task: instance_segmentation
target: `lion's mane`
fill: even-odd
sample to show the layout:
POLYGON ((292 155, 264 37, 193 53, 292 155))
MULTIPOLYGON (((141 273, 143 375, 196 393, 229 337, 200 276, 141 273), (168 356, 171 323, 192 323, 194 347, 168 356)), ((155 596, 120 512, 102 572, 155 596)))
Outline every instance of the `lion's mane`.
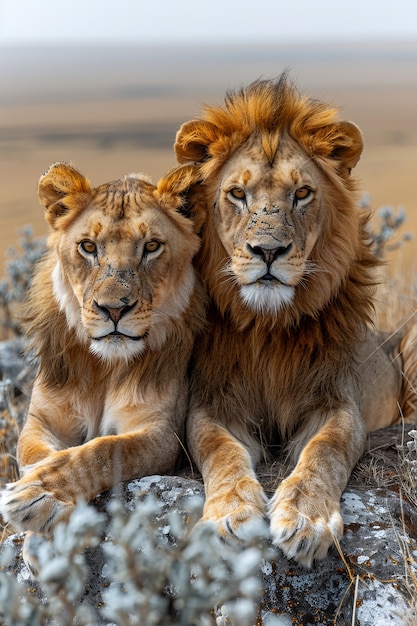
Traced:
POLYGON ((256 326, 258 337, 260 332, 268 333, 272 327, 280 327, 296 333, 298 344, 312 349, 318 345, 349 346, 358 336, 366 323, 372 320, 375 279, 374 269, 379 263, 373 252, 368 229, 369 213, 357 206, 356 183, 349 171, 356 164, 355 154, 362 139, 346 135, 343 122, 337 122, 338 109, 303 95, 282 75, 278 81, 260 80, 253 83, 247 88, 227 94, 224 107, 206 106, 204 118, 184 124, 178 134, 175 149, 179 162, 196 161, 200 163, 205 195, 197 201, 208 206, 202 249, 197 260, 199 270, 207 284, 212 297, 222 314, 232 316, 235 324, 242 329, 256 326), (255 134, 261 137, 263 149, 272 163, 281 137, 288 135, 294 139, 317 164, 327 178, 326 189, 325 222, 312 258, 320 269, 318 273, 308 276, 291 305, 272 315, 258 315, 244 307, 236 286, 229 281, 219 279, 227 257, 216 230, 216 215, 212 208, 219 170, 236 150, 255 134))

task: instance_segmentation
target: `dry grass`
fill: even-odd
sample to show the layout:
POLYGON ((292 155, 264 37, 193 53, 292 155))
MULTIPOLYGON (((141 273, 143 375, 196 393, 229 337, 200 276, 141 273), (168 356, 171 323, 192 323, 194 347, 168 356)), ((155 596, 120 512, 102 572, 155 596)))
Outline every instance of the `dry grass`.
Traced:
POLYGON ((388 257, 387 264, 383 266, 379 276, 380 283, 377 289, 375 300, 375 323, 378 329, 390 333, 394 333, 402 329, 408 324, 417 323, 417 273, 410 276, 410 270, 402 271, 401 265, 396 267, 390 264, 388 257))
POLYGON ((28 402, 28 397, 22 394, 17 398, 15 398, 10 383, 7 381, 0 383, 0 481, 0 485, 15 480, 17 476, 16 447, 21 425, 27 410, 28 402))

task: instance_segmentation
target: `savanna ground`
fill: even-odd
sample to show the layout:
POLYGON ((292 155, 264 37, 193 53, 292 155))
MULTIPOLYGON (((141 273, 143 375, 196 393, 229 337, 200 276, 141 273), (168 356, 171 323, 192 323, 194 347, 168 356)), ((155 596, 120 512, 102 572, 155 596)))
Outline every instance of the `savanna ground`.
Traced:
MULTIPOLYGON (((9 246, 17 246, 18 230, 30 223, 36 236, 44 236, 46 228, 36 196, 36 185, 41 174, 55 160, 71 161, 96 185, 133 171, 145 171, 154 181, 175 163, 172 146, 178 125, 197 114, 201 103, 220 102, 226 89, 238 87, 261 76, 270 77, 288 68, 300 87, 312 95, 342 106, 342 117, 357 122, 364 134, 365 150, 356 172, 360 185, 360 196, 376 212, 371 225, 376 234, 386 233, 387 241, 382 243, 385 265, 382 269, 376 305, 377 323, 384 330, 394 331, 414 317, 417 307, 417 203, 415 189, 417 166, 417 44, 385 45, 286 48, 282 47, 234 49, 230 48, 160 49, 7 49, 0 56, 0 218, 0 252, 6 260, 9 246), (405 222, 401 217, 401 207, 405 212, 405 222), (384 206, 383 217, 377 212, 384 206), (415 239, 404 238, 409 232, 415 239)), ((0 485, 17 477, 14 456, 17 436, 27 405, 27 389, 16 396, 8 385, 3 384, 0 400, 0 485)), ((387 460, 378 449, 368 454, 366 463, 357 469, 358 480, 374 484, 391 482, 401 486, 415 504, 416 478, 402 455, 387 460)), ((0 325, 0 339, 15 335, 0 325)), ((271 477, 267 472, 263 478, 266 488, 271 477)))

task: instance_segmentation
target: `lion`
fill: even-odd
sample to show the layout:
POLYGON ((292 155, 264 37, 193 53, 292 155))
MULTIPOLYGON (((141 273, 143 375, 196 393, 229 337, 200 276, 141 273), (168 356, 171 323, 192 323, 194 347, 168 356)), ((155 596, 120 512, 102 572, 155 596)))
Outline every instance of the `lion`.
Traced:
POLYGON ((416 396, 416 329, 412 327, 391 352, 372 328, 373 299, 378 265, 367 228, 368 216, 356 203, 357 184, 350 174, 361 156, 363 145, 361 130, 351 122, 338 120, 338 109, 300 94, 285 74, 274 80, 260 80, 226 96, 225 107, 207 106, 203 116, 183 124, 176 136, 175 150, 179 163, 196 164, 203 182, 195 189, 194 209, 204 217, 203 245, 194 262, 211 298, 208 311, 209 328, 200 336, 192 365, 190 413, 187 428, 189 449, 204 479, 206 497, 202 520, 214 523, 224 540, 244 540, 264 531, 267 515, 273 542, 289 558, 309 568, 315 559, 324 558, 331 544, 344 533, 339 500, 354 466, 364 451, 368 431, 392 424, 401 416, 412 418, 416 396), (281 482, 269 503, 255 473, 256 465, 270 453, 285 452, 293 462, 291 474, 281 482), (409 375, 402 376, 400 355, 409 375))
POLYGON ((132 174, 92 189, 86 178, 72 166, 59 162, 52 165, 40 179, 38 191, 50 229, 46 254, 36 268, 26 313, 26 331, 39 363, 26 421, 18 441, 17 457, 21 478, 3 489, 0 508, 4 519, 19 531, 31 531, 49 538, 58 523, 67 521, 78 500, 90 501, 94 496, 122 481, 151 474, 172 472, 181 451, 188 393, 187 368, 194 340, 205 322, 205 295, 191 262, 201 244, 196 225, 186 204, 183 185, 187 186, 187 177, 166 176, 155 188, 145 176, 132 174))

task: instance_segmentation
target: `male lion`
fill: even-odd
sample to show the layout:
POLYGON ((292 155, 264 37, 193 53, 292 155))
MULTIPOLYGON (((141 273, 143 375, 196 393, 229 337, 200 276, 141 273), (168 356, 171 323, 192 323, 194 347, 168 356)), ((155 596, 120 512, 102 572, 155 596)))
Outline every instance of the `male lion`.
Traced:
POLYGON ((191 263, 201 243, 194 222, 188 213, 183 193, 189 181, 182 171, 181 180, 170 174, 155 187, 142 176, 130 175, 92 189, 87 179, 71 166, 56 162, 39 180, 39 199, 46 208, 46 218, 51 228, 47 253, 36 269, 27 312, 27 332, 39 360, 39 370, 35 381, 27 419, 18 441, 18 461, 22 477, 2 492, 1 513, 15 528, 50 535, 55 525, 68 518, 78 498, 87 501, 117 482, 150 474, 172 471, 179 453, 187 402, 187 367, 195 335, 205 322, 205 296, 191 263))
MULTIPOLYGON (((291 558, 306 566, 325 556, 332 541, 344 532, 339 500, 354 466, 363 451, 368 431, 394 422, 398 417, 398 401, 403 415, 409 416, 413 409, 406 401, 415 398, 415 388, 403 386, 399 364, 380 348, 376 337, 369 329, 377 260, 373 254, 366 227, 368 217, 355 203, 355 184, 349 174, 361 155, 363 145, 361 133, 353 123, 336 121, 337 109, 300 95, 284 75, 278 80, 259 80, 243 90, 227 95, 225 108, 207 107, 204 117, 185 123, 178 132, 175 148, 179 163, 196 163, 203 185, 196 191, 195 210, 207 211, 202 248, 195 261, 211 298, 208 316, 210 326, 197 347, 192 372, 192 396, 188 432, 189 448, 204 478, 206 497, 203 520, 214 520, 222 537, 243 539, 265 519, 266 498, 252 468, 270 448, 285 444, 296 465, 289 477, 282 481, 268 506, 273 541, 291 558)), ((415 329, 402 339, 403 363, 416 381, 416 359, 411 347, 415 329)))

